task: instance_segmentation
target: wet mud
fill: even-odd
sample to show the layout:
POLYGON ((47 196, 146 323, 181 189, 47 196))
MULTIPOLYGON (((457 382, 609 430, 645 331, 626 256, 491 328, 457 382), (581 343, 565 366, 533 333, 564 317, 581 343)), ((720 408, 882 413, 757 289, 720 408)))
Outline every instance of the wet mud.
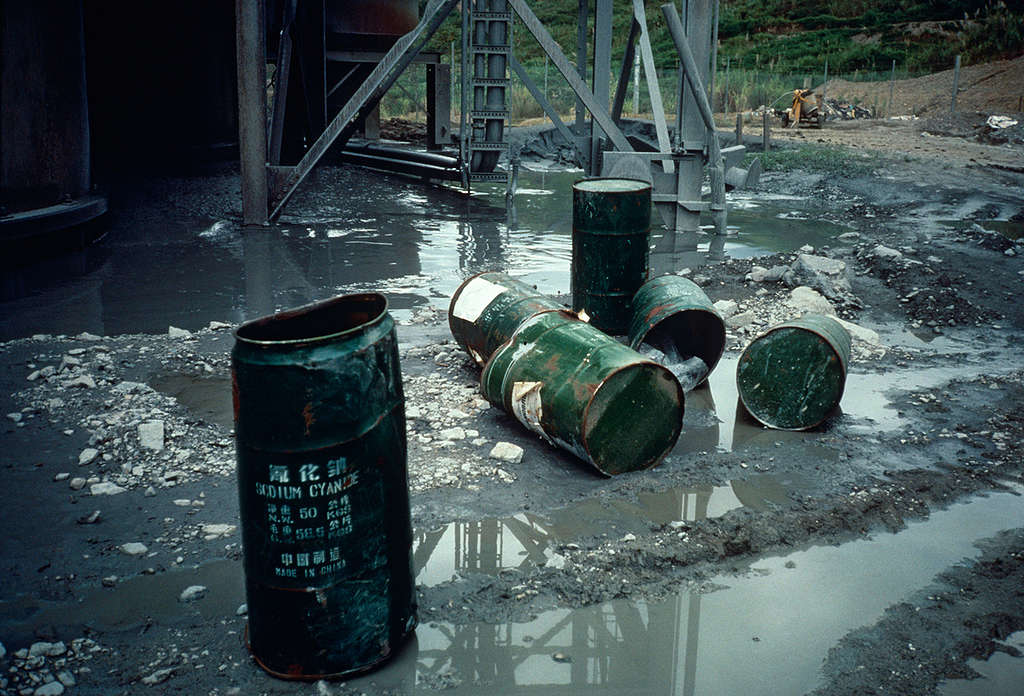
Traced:
POLYGON ((1024 320, 1015 290, 1024 274, 1024 249, 1011 232, 1024 201, 1005 175, 979 176, 971 194, 896 163, 858 178, 765 175, 762 191, 734 196, 731 237, 652 235, 652 269, 684 274, 716 301, 733 301, 725 354, 706 385, 687 392, 682 436, 659 467, 609 479, 537 438, 479 396, 479 368, 451 339, 445 315, 451 293, 474 272, 501 269, 563 299, 569 286, 572 171, 525 171, 514 211, 505 211, 499 188, 467 195, 358 170, 322 169, 271 230, 243 233, 237 222, 237 180, 230 172, 125 185, 125 204, 108 237, 74 262, 19 269, 5 281, 0 334, 5 533, 0 540, 0 660, 6 692, 27 694, 58 681, 69 694, 165 693, 388 694, 607 690, 616 693, 755 693, 859 693, 981 693, 1020 665, 1022 542, 1024 320), (420 629, 385 668, 365 676, 323 685, 285 683, 265 675, 247 655, 229 369, 230 328, 246 319, 341 292, 383 291, 398 325, 405 392, 420 629), (814 430, 798 433, 763 429, 738 404, 734 371, 741 350, 765 328, 794 314, 793 287, 756 269, 790 268, 802 253, 843 262, 849 287, 828 297, 838 316, 858 327, 841 408, 814 430), (519 462, 490 455, 498 442, 522 448, 519 462), (161 423, 159 449, 150 441, 154 422, 161 423))

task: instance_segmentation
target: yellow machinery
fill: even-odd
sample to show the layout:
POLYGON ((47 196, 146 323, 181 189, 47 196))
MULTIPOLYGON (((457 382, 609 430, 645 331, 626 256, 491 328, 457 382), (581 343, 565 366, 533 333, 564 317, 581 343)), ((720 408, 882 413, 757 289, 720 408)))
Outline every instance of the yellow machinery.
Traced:
POLYGON ((819 128, 823 127, 825 117, 821 102, 821 95, 816 93, 811 89, 794 89, 792 106, 782 113, 782 124, 784 128, 795 127, 802 123, 819 128))

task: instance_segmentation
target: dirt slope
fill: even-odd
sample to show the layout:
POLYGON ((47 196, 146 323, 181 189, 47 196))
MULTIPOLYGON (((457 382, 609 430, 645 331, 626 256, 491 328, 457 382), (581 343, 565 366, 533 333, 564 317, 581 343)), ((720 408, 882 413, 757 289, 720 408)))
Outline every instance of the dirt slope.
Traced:
MULTIPOLYGON (((825 86, 828 96, 869 107, 877 105, 881 115, 905 115, 932 116, 950 111, 954 71, 951 69, 922 77, 895 81, 892 108, 887 110, 890 86, 888 81, 876 82, 851 82, 841 79, 829 80, 825 86)), ((1024 110, 1024 55, 1014 59, 961 67, 957 103, 958 109, 991 113, 1012 113, 1024 110)))

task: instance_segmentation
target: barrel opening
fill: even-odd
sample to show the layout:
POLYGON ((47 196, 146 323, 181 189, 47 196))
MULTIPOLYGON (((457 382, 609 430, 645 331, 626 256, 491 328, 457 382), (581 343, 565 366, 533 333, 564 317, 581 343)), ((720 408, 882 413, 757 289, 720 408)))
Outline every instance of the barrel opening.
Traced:
POLYGON ((658 463, 673 447, 681 432, 684 407, 683 391, 675 377, 666 369, 653 363, 640 363, 627 366, 608 377, 598 388, 586 409, 582 431, 584 444, 592 461, 601 472, 611 475, 649 468, 658 463))
POLYGON ((298 342, 333 336, 357 329, 382 317, 387 309, 387 300, 383 295, 372 293, 343 296, 276 314, 241 325, 235 335, 241 340, 262 343, 298 342))
POLYGON ((642 180, 621 178, 596 178, 594 179, 585 179, 575 182, 574 187, 577 190, 587 192, 612 193, 626 193, 643 191, 652 188, 648 182, 642 180))
POLYGON ((645 343, 659 350, 671 360, 684 361, 697 356, 706 364, 709 374, 713 370, 724 351, 726 339, 725 326, 716 313, 700 310, 686 310, 671 315, 651 328, 639 343, 645 343))

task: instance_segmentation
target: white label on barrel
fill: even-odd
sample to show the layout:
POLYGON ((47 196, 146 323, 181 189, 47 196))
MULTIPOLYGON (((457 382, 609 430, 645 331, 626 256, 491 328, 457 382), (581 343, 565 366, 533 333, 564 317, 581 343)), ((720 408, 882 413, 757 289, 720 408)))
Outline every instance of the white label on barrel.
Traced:
POLYGON ((515 382, 513 385, 511 402, 513 414, 524 426, 540 435, 546 440, 551 441, 541 424, 541 420, 543 412, 540 392, 542 387, 542 382, 515 382))
POLYGON ((498 296, 507 291, 506 287, 491 282, 483 278, 478 277, 469 281, 464 287, 456 302, 452 312, 454 317, 470 322, 475 322, 491 302, 498 296))

